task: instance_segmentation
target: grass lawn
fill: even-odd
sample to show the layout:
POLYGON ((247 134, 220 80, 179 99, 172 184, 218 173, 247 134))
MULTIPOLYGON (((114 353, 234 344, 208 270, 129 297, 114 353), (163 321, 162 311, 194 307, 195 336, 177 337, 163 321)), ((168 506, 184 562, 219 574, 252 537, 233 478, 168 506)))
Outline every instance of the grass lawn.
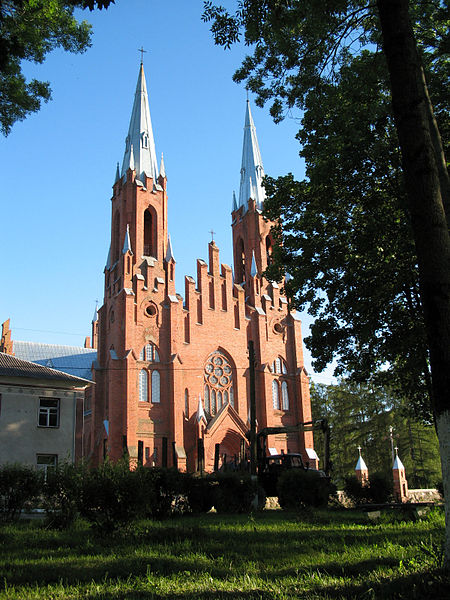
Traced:
POLYGON ((54 531, 37 522, 3 525, 0 529, 0 598, 29 599, 105 599, 124 600, 161 598, 186 599, 325 599, 354 598, 383 600, 393 598, 441 600, 450 599, 450 579, 439 567, 439 551, 444 531, 444 512, 435 509, 425 520, 414 522, 382 517, 378 523, 369 522, 366 515, 350 511, 324 511, 302 515, 277 511, 266 511, 252 515, 228 515, 208 514, 197 517, 178 517, 163 522, 141 521, 122 532, 102 536, 90 530, 86 522, 80 521, 68 531, 54 531))

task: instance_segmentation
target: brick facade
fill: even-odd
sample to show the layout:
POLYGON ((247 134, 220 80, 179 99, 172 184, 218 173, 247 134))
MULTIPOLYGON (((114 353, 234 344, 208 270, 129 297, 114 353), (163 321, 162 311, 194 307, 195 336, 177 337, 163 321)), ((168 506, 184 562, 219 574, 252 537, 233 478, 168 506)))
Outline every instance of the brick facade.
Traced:
MULTIPOLYGON (((91 458, 96 464, 107 455, 116 461, 127 451, 131 459, 142 461, 146 465, 173 466, 193 472, 199 467, 199 449, 204 448, 204 466, 209 472, 213 469, 215 451, 219 448, 220 463, 240 457, 249 449, 246 438, 249 410, 248 342, 253 339, 256 356, 257 427, 294 425, 311 419, 308 378, 303 363, 301 324, 296 315, 290 313, 286 299, 280 293, 280 286, 261 277, 271 253, 270 223, 264 220, 254 201, 233 211, 232 218, 235 283, 231 267, 220 263, 219 249, 213 241, 209 245, 209 263, 197 259, 197 281, 185 276, 184 300, 175 290, 175 263, 168 240, 167 215, 167 182, 163 167, 156 181, 129 168, 113 185, 110 256, 105 272, 104 302, 92 331, 93 347, 98 349, 91 414, 85 428, 91 458), (206 416, 198 418, 199 398, 206 416)), ((313 448, 313 433, 272 435, 266 446, 281 451, 301 452, 307 462, 306 448, 313 448)))

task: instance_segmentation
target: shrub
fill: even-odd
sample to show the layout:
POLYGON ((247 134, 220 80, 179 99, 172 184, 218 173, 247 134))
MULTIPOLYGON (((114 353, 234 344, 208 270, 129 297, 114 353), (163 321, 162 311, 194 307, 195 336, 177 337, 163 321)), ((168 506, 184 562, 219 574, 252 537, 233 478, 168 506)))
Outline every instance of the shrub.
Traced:
POLYGON ((143 467, 138 467, 136 473, 143 497, 143 509, 145 516, 156 519, 166 518, 176 509, 176 505, 180 505, 179 501, 182 491, 182 479, 180 473, 175 469, 167 469, 156 467, 149 468, 143 467))
POLYGON ((283 509, 290 510, 297 510, 309 507, 313 507, 317 508, 326 506, 330 495, 335 492, 335 486, 331 483, 329 478, 318 476, 318 472, 313 470, 295 469, 289 469, 282 473, 278 481, 277 487, 279 504, 283 509))
POLYGON ((435 486, 442 499, 444 499, 444 492, 443 481, 442 479, 437 481, 435 486))
POLYGON ((344 483, 344 491, 346 495, 353 504, 358 505, 367 503, 370 501, 369 490, 368 485, 362 485, 361 483, 355 475, 350 475, 345 478, 344 483))
POLYGON ((355 475, 348 476, 345 480, 344 490, 347 496, 355 505, 368 504, 372 503, 377 504, 382 504, 387 502, 392 498, 393 488, 393 484, 391 478, 384 473, 376 472, 370 476, 367 485, 362 485, 355 475))
POLYGON ((77 506, 81 488, 81 481, 83 474, 83 468, 74 465, 70 463, 64 463, 53 470, 48 472, 46 480, 43 486, 43 505, 46 512, 48 524, 52 527, 63 529, 71 525, 74 521, 77 515, 77 506))
POLYGON ((26 503, 31 501, 39 496, 42 486, 42 473, 28 466, 17 464, 5 464, 0 467, 0 519, 7 521, 11 521, 19 517, 21 511, 26 503))
POLYGON ((187 475, 183 477, 183 492, 187 499, 189 510, 194 513, 204 513, 209 511, 214 505, 214 495, 216 483, 213 477, 209 476, 203 477, 194 477, 191 475, 187 475))
POLYGON ((86 470, 80 480, 80 492, 78 500, 78 507, 80 514, 86 518, 94 527, 103 532, 110 532, 129 523, 133 520, 143 515, 145 507, 145 491, 142 485, 140 474, 140 470, 130 471, 128 460, 123 460, 116 463, 106 461, 96 469, 86 470))
POLYGON ((214 505, 217 511, 221 513, 245 513, 251 511, 256 497, 258 493, 258 486, 257 481, 252 479, 250 475, 246 475, 232 472, 214 475, 217 482, 214 488, 214 505))
POLYGON ((391 500, 393 493, 393 481, 391 477, 381 472, 376 472, 370 476, 368 489, 370 502, 377 504, 382 504, 391 500))

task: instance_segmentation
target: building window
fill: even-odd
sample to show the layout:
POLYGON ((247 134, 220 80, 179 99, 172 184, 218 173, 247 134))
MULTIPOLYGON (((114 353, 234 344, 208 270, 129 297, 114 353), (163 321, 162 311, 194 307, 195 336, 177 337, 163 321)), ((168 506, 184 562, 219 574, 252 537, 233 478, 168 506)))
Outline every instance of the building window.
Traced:
POLYGON ((287 374, 287 369, 285 361, 281 357, 277 357, 274 361, 272 367, 272 369, 273 373, 282 374, 287 374))
POLYGON ((143 402, 147 402, 148 400, 148 374, 146 370, 142 369, 139 374, 139 401, 143 402))
POLYGON ((272 391, 273 407, 275 410, 279 410, 280 408, 279 393, 279 388, 277 380, 273 380, 272 383, 272 391))
POLYGON ((40 398, 39 402, 40 402, 39 408, 38 423, 39 427, 59 427, 60 401, 59 399, 54 399, 40 398))
POLYGON ((42 471, 44 476, 44 480, 47 480, 47 476, 49 472, 55 471, 57 464, 58 455, 42 454, 37 454, 36 463, 38 470, 42 471))
POLYGON ((185 415, 184 415, 187 420, 189 417, 189 396, 188 389, 185 389, 185 415))
POLYGON ((139 355, 139 359, 144 361, 151 362, 160 362, 159 354, 156 346, 152 343, 147 343, 141 350, 139 355))
POLYGON ((283 381, 281 385, 282 401, 282 409, 288 411, 289 409, 289 403, 288 386, 286 381, 283 381))
POLYGON ((214 416, 218 410, 230 402, 234 407, 233 394, 233 373, 231 364, 228 358, 221 351, 216 351, 208 357, 204 371, 205 399, 205 409, 210 415, 214 416))
POLYGON ((152 371, 151 380, 151 399, 152 403, 160 403, 160 374, 159 372, 155 370, 156 371, 152 371))

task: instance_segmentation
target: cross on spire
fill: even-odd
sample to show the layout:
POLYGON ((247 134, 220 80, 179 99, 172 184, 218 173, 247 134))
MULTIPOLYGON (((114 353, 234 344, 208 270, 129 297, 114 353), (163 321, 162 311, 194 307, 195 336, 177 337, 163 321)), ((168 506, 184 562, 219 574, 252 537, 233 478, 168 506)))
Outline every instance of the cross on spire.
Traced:
POLYGON ((209 233, 211 234, 212 238, 212 240, 210 241, 214 242, 214 235, 216 232, 211 229, 209 233))
POLYGON ((362 448, 363 447, 359 446, 357 448, 359 452, 359 453, 361 456, 361 452, 362 448))
POLYGON ((141 64, 143 64, 143 54, 147 52, 146 49, 145 51, 142 45, 140 49, 137 50, 141 53, 141 64))

